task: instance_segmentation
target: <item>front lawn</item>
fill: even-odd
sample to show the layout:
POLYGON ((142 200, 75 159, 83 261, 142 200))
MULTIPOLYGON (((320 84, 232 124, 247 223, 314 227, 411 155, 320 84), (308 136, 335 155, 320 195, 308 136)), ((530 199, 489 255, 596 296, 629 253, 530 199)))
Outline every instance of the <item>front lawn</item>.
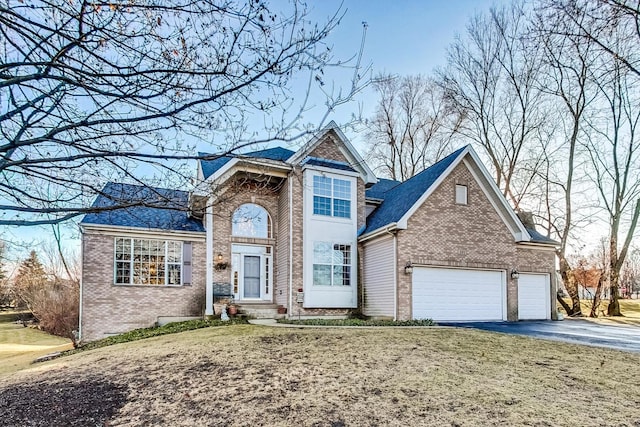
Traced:
POLYGON ((69 339, 54 336, 33 328, 23 326, 22 324, 9 322, 0 322, 0 374, 11 372, 28 367, 33 360, 48 353, 66 350, 73 347, 69 339))
POLYGON ((278 328, 249 325, 238 325, 220 328, 207 328, 105 347, 40 364, 35 368, 0 377, 0 425, 160 425, 183 426, 203 425, 334 426, 372 425, 513 426, 635 426, 640 424, 640 355, 466 329, 432 328, 323 328, 278 328))

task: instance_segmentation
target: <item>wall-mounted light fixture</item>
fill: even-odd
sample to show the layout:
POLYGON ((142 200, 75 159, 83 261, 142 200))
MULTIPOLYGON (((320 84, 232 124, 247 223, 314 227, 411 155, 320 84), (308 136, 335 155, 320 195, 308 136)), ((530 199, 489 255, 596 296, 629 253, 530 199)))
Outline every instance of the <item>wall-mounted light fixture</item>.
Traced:
POLYGON ((216 259, 217 259, 217 262, 222 262, 223 258, 223 256, 221 252, 219 252, 216 259))
POLYGON ((516 268, 512 269, 510 274, 512 279, 514 279, 515 280, 519 278, 519 274, 520 274, 516 268))
POLYGON ((411 262, 412 261, 408 261, 405 266, 404 268, 405 274, 407 274, 408 275, 413 273, 413 266, 411 262))

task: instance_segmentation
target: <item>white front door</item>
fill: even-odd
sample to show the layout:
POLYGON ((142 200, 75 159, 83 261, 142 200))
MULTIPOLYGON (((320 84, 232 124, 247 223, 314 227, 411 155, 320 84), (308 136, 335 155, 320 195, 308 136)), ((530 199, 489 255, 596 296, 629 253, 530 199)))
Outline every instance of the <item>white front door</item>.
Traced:
POLYGON ((272 298, 272 248, 268 246, 234 244, 232 247, 232 275, 234 298, 237 300, 261 300, 270 301, 272 298))

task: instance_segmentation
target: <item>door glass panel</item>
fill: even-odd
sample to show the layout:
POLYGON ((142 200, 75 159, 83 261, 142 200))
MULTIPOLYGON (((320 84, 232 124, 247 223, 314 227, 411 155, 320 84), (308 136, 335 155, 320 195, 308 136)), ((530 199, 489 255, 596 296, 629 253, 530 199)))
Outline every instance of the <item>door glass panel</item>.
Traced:
POLYGON ((260 298, 260 256, 244 256, 244 270, 243 283, 244 293, 243 298, 260 298))

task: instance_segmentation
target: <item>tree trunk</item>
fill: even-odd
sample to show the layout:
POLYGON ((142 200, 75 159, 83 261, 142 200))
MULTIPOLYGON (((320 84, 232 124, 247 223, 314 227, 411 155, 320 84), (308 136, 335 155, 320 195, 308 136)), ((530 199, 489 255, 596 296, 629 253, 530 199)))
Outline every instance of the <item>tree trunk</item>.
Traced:
POLYGON ((570 314, 574 312, 573 311, 572 307, 567 304, 559 293, 555 296, 557 296, 557 300, 567 313, 567 315, 572 315, 570 314))
POLYGON ((610 278, 610 298, 609 305, 607 310, 608 316, 623 316, 620 309, 619 298, 620 298, 619 291, 619 276, 618 272, 612 269, 609 276, 610 278))
POLYGON ((563 282, 572 302, 572 307, 565 306, 565 304, 562 304, 569 316, 582 316, 578 287, 575 281, 573 273, 569 264, 563 254, 558 254, 560 261, 560 272, 563 282))
POLYGON ((605 276, 605 274, 602 270, 599 278, 596 289, 590 314, 590 317, 594 318, 598 318, 598 311, 601 301, 601 296, 603 284, 605 276))

